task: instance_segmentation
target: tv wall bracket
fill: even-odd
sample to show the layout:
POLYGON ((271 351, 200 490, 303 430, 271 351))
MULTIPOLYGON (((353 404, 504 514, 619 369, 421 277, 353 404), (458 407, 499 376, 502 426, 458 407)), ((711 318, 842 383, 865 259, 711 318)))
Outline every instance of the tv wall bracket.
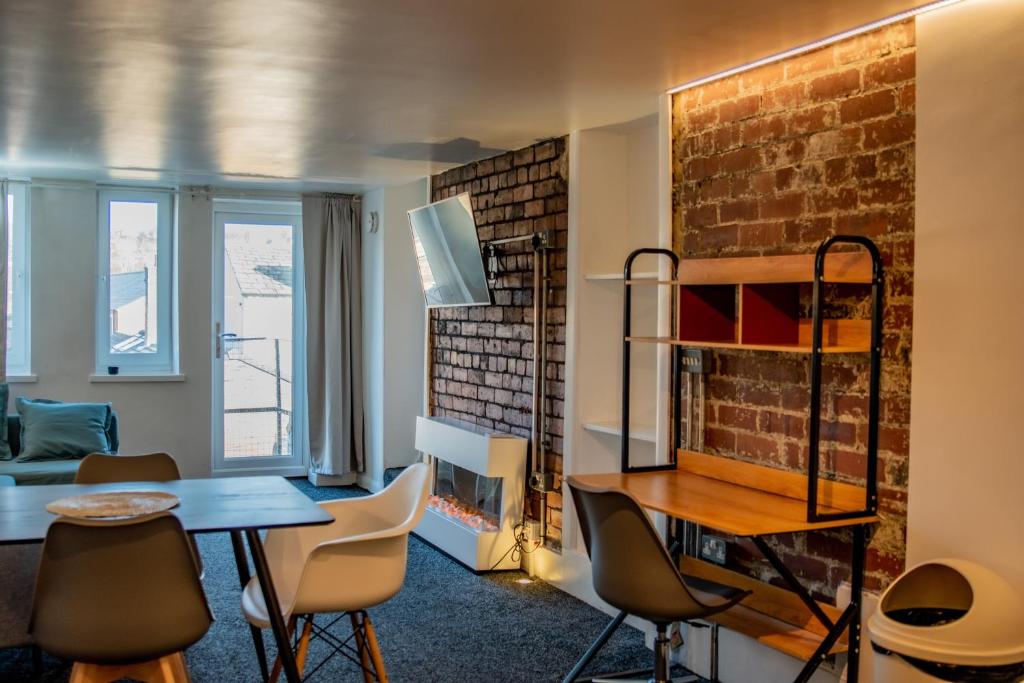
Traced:
POLYGON ((491 240, 485 243, 482 249, 487 280, 490 287, 496 286, 500 271, 498 259, 498 248, 507 244, 530 242, 532 248, 535 252, 542 249, 547 249, 551 247, 553 240, 553 236, 550 230, 535 232, 529 235, 491 240))

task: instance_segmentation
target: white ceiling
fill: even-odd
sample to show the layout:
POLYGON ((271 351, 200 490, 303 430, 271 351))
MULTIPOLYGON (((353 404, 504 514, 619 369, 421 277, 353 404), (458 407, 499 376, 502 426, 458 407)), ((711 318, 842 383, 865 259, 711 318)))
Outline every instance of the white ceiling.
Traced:
POLYGON ((34 176, 354 190, 405 181, 464 161, 578 129, 626 121, 656 111, 658 94, 673 85, 921 5, 921 0, 488 0, 70 0, 66 2, 3 0, 0 6, 0 173, 34 176), (463 139, 436 149, 429 145, 463 139))

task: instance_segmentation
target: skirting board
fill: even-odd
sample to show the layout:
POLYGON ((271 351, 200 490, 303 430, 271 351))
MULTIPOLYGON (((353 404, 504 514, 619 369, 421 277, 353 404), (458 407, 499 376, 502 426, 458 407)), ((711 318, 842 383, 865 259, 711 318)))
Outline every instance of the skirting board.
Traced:
POLYGON ((357 480, 357 473, 349 473, 345 475, 331 475, 321 474, 310 470, 306 478, 315 486, 347 486, 355 484, 357 480))
MULTIPOLYGON (((790 683, 802 668, 803 662, 765 646, 746 636, 721 628, 719 632, 719 679, 724 683, 790 683)), ((523 570, 613 617, 618 612, 598 597, 593 589, 589 558, 584 554, 569 550, 556 553, 543 547, 523 557, 523 570)), ((683 635, 686 644, 678 661, 699 675, 708 676, 710 672, 710 629, 684 628, 683 635)), ((864 645, 861 649, 860 683, 873 683, 871 649, 864 629, 864 645)), ((840 671, 836 672, 821 669, 811 678, 811 683, 844 683, 844 657, 838 660, 840 671)), ((866 592, 863 596, 865 621, 873 613, 879 596, 866 592)), ((646 622, 630 617, 626 623, 645 632, 649 647, 654 628, 646 622)), ((845 600, 842 586, 839 591, 840 607, 848 600, 849 588, 845 586, 845 600)), ((581 643, 581 654, 588 644, 581 643)))

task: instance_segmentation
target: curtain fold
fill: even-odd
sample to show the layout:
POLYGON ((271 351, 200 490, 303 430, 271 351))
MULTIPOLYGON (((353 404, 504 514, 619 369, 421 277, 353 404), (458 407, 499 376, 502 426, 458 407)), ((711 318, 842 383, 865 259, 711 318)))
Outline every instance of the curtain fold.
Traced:
POLYGON ((333 195, 303 196, 303 243, 306 309, 306 346, 308 431, 312 470, 319 474, 339 476, 364 470, 364 447, 361 278, 361 225, 358 205, 352 197, 333 195))
POLYGON ((3 255, 0 259, 0 383, 5 383, 7 379, 7 334, 8 330, 7 321, 9 313, 8 308, 8 277, 9 233, 8 226, 11 219, 8 215, 8 201, 9 183, 7 179, 0 179, 0 255, 3 255))

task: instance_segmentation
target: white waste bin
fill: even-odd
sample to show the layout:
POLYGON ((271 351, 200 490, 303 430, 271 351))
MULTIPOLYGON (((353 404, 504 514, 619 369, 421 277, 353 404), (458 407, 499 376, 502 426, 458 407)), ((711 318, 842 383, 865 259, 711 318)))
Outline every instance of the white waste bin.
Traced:
POLYGON ((876 612, 868 621, 868 629, 874 652, 875 683, 921 683, 937 681, 984 683, 1016 683, 1024 680, 1024 598, 1004 580, 993 572, 972 562, 952 559, 941 559, 923 563, 906 572, 883 593, 876 612))

